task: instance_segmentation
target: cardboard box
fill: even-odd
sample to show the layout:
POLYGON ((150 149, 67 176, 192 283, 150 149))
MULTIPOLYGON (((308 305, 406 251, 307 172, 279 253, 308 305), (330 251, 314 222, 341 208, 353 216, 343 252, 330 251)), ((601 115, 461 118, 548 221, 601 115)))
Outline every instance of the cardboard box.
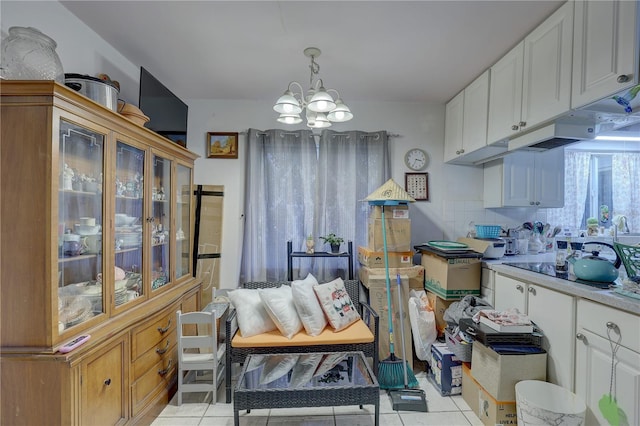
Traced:
MULTIPOLYGON (((384 252, 373 251, 365 247, 359 246, 357 256, 359 263, 370 268, 385 268, 384 252)), ((388 252, 388 260, 390 268, 410 267, 413 266, 413 254, 410 250, 406 252, 388 252)))
POLYGON ((546 381, 546 371, 547 357, 546 353, 533 354, 501 355, 479 342, 474 340, 472 352, 472 376, 492 397, 499 401, 516 401, 515 386, 517 382, 524 380, 539 380, 546 381))
POLYGON ((372 205, 370 206, 369 219, 382 219, 382 209, 384 206, 385 219, 409 219, 409 205, 385 206, 372 205))
POLYGON ((431 348, 431 359, 429 363, 432 372, 428 376, 430 381, 443 396, 462 394, 462 362, 447 347, 445 343, 435 342, 431 348))
POLYGON ((425 270, 425 288, 446 300, 458 300, 467 295, 480 296, 481 266, 481 262, 479 258, 444 258, 430 252, 422 251, 422 259, 421 263, 425 270))
MULTIPOLYGON (((385 216, 387 247, 387 252, 406 252, 411 251, 411 219, 390 219, 385 216)), ((369 219, 368 228, 368 238, 367 247, 373 251, 384 252, 384 243, 382 231, 382 219, 369 219)))
MULTIPOLYGON (((400 317, 398 307, 398 285, 396 279, 396 274, 401 274, 404 316, 405 359, 409 362, 409 367, 413 368, 413 341, 408 311, 409 290, 413 289, 423 289, 424 270, 420 265, 408 268, 390 268, 390 282, 392 305, 392 312, 394 336, 394 348, 396 356, 402 357, 402 351, 400 327, 400 317)), ((383 360, 389 357, 390 349, 387 294, 386 289, 386 274, 384 268, 372 268, 362 267, 359 272, 360 276, 360 281, 365 292, 366 299, 379 316, 379 359, 383 360)))
POLYGON ((486 426, 503 425, 513 425, 517 424, 516 401, 499 401, 492 397, 471 375, 471 369, 468 363, 463 363, 462 368, 462 397, 472 410, 486 426))
POLYGON ((456 300, 446 300, 441 298, 431 291, 427 291, 426 294, 430 305, 433 309, 435 315, 436 325, 437 331, 439 336, 443 336, 447 324, 443 317, 445 310, 456 300))

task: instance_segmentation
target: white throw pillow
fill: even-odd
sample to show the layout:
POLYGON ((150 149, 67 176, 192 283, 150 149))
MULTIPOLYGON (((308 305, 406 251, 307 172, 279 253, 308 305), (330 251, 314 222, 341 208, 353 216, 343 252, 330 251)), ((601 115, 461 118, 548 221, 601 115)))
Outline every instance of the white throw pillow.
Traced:
POLYGON ((327 324, 327 320, 313 287, 318 284, 317 280, 312 274, 308 274, 304 280, 296 280, 291 283, 294 304, 307 334, 311 336, 317 336, 323 331, 327 324))
POLYGON ((286 375, 293 367, 296 363, 300 355, 274 355, 267 357, 259 380, 259 384, 268 384, 286 375))
POLYGON ((331 282, 314 286, 314 290, 316 293, 321 306, 335 332, 342 330, 360 319, 360 316, 352 302, 341 278, 337 278, 331 282))
POLYGON ((277 329, 275 324, 271 319, 266 310, 258 292, 257 289, 237 289, 228 293, 230 300, 237 312, 238 324, 242 337, 249 337, 277 329))
POLYGON ((299 317, 294 304, 291 287, 287 285, 283 285, 275 288, 258 289, 259 294, 267 313, 280 331, 282 335, 290 339, 303 328, 302 323, 299 317))

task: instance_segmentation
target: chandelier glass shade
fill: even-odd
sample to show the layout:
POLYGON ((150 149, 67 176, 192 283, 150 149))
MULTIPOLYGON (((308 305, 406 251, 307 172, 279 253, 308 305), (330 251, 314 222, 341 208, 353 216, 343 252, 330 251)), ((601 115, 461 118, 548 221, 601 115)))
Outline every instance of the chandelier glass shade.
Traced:
POLYGON ((325 89, 323 81, 319 78, 314 81, 314 77, 319 73, 319 66, 315 60, 321 53, 319 49, 311 47, 304 50, 304 54, 311 59, 310 70, 310 87, 306 95, 302 86, 296 81, 290 82, 287 89, 272 108, 280 114, 276 121, 286 124, 300 124, 303 120, 301 114, 304 110, 308 128, 323 128, 330 127, 333 122, 344 122, 353 118, 351 111, 344 103, 336 89, 325 89), (334 92, 335 98, 329 93, 334 92))

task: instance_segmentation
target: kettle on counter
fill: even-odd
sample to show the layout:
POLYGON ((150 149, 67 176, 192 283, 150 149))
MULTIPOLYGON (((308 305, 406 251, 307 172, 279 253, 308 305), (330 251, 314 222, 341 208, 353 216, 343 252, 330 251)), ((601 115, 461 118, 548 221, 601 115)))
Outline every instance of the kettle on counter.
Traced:
MULTIPOLYGON (((621 259, 615 251, 616 259, 613 263, 608 259, 599 256, 599 251, 591 251, 592 255, 585 256, 581 258, 571 256, 566 260, 573 264, 573 270, 576 277, 582 280, 600 282, 613 282, 618 278, 619 274, 618 269, 621 264, 621 259)), ((591 244, 608 246, 613 249, 612 245, 606 243, 593 241, 593 242, 584 242, 583 247, 591 244)))

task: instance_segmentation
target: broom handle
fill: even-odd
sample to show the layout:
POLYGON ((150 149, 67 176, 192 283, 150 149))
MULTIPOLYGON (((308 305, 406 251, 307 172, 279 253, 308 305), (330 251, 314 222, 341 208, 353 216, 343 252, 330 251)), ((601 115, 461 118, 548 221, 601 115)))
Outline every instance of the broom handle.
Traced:
POLYGON ((398 273, 397 275, 398 293, 400 321, 400 329, 401 337, 403 366, 404 380, 404 384, 405 388, 408 388, 408 382, 407 361, 405 351, 404 321, 403 306, 402 286, 400 274, 398 273))
POLYGON ((386 228, 384 205, 382 205, 382 230, 384 249, 385 278, 387 296, 388 312, 388 319, 390 338, 390 353, 394 355, 394 339, 393 334, 392 311, 392 306, 391 293, 389 271, 389 266, 387 245, 386 228))

